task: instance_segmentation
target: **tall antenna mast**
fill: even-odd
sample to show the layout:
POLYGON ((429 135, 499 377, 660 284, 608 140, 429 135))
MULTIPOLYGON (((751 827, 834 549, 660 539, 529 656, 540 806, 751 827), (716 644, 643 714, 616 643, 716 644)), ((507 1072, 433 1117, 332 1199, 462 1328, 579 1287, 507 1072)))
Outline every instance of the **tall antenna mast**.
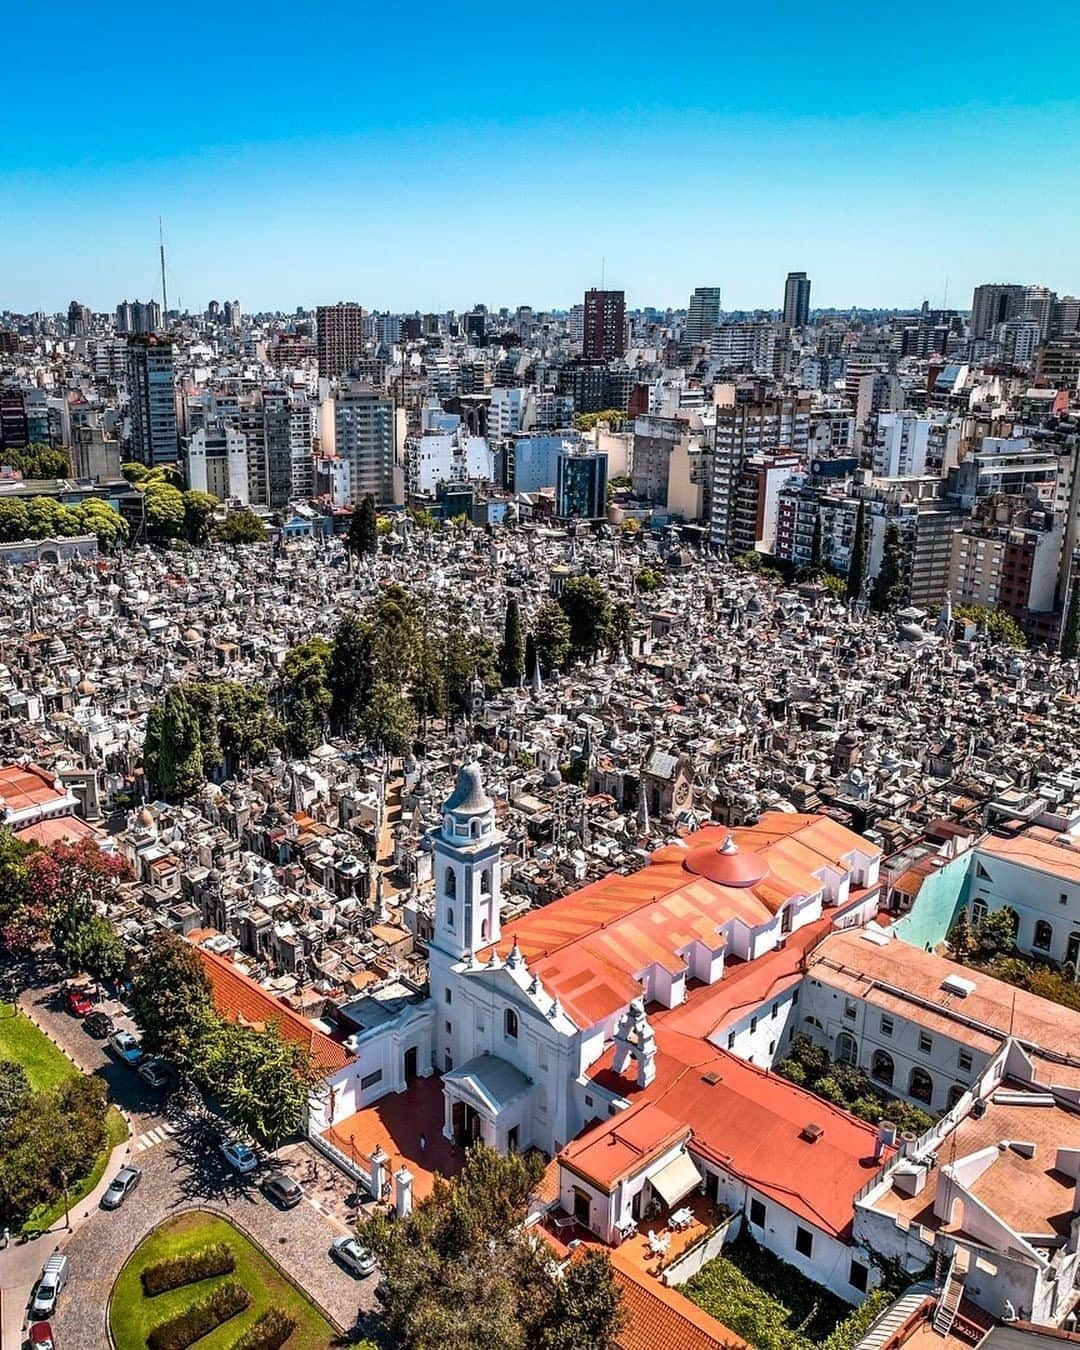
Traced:
POLYGON ((162 318, 164 323, 168 311, 167 296, 165 255, 162 218, 159 214, 159 243, 162 292, 162 318))

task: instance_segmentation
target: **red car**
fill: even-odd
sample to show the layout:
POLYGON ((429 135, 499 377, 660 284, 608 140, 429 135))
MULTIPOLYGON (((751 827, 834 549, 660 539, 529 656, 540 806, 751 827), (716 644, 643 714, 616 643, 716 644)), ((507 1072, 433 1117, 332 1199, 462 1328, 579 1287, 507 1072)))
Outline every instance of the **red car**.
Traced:
POLYGON ((51 1326, 48 1322, 37 1322, 31 1325, 29 1335, 29 1344, 32 1350, 54 1350, 57 1344, 51 1326))
POLYGON ((94 1003, 84 991, 72 987, 65 992, 65 1001, 67 1009, 73 1016, 81 1018, 87 1016, 94 1008, 94 1003))

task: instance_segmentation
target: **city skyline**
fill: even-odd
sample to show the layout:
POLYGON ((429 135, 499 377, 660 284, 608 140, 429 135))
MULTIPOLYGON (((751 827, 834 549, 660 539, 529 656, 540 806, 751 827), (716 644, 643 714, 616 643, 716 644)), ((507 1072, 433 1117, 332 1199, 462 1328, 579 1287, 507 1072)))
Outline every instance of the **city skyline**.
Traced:
MULTIPOLYGON (((664 33, 662 72, 644 35, 657 16, 640 4, 582 14, 556 6, 543 30, 507 14, 471 35, 466 75, 456 65, 461 39, 452 16, 428 5, 401 21, 389 14, 315 15, 303 26, 245 6, 213 18, 207 66, 192 63, 197 26, 178 44, 166 15, 140 10, 136 26, 122 9, 91 17, 64 3, 51 16, 101 88, 123 88, 139 55, 153 52, 157 94, 133 103, 106 97, 43 100, 34 66, 12 69, 0 176, 0 309, 56 311, 77 295, 99 311, 127 295, 160 294, 156 217, 165 216, 172 302, 201 306, 209 296, 239 295, 248 310, 305 308, 349 297, 384 311, 461 308, 479 294, 565 309, 590 285, 624 289, 628 304, 683 305, 695 285, 719 284, 729 309, 779 306, 786 272, 807 270, 817 305, 900 307, 967 303, 974 285, 990 276, 1072 289, 1067 274, 1080 185, 1064 168, 1080 135, 1080 108, 1067 65, 1046 55, 1075 46, 1080 20, 1065 3, 1044 7, 1037 34, 1016 30, 1003 5, 953 7, 949 32, 958 39, 978 21, 980 62, 995 71, 993 87, 957 75, 957 43, 943 40, 937 15, 912 12, 891 36, 886 69, 878 30, 837 17, 806 32, 787 3, 664 33), (422 69, 425 94, 410 94, 409 71, 422 69), (356 52, 368 53, 358 84, 356 52)), ((16 15, 9 41, 31 47, 41 34, 32 18, 16 15)))

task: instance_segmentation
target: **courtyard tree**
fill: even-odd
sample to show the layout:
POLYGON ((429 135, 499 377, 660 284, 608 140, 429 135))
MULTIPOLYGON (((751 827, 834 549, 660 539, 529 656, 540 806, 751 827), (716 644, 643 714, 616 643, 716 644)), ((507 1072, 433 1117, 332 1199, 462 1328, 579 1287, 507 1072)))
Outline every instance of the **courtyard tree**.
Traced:
POLYGON ((559 601, 569 623, 570 655, 573 660, 592 660, 609 644, 612 618, 612 607, 607 591, 595 577, 572 577, 563 586, 559 601))
POLYGON ((511 596, 507 603, 504 622, 503 638, 499 653, 499 669, 504 687, 514 687, 520 684, 525 673, 525 651, 524 636, 519 603, 516 596, 511 596))

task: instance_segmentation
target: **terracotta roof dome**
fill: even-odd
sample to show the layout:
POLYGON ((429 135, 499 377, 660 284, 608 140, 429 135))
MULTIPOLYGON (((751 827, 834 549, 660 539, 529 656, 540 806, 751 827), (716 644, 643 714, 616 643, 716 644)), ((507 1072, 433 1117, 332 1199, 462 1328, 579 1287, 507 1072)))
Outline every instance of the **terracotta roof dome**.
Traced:
POLYGON ((695 875, 701 876, 718 884, 735 887, 750 887, 761 881, 768 873, 768 866, 761 854, 753 850, 741 850, 729 833, 723 844, 718 847, 708 844, 698 846, 688 851, 683 862, 684 868, 695 875))

